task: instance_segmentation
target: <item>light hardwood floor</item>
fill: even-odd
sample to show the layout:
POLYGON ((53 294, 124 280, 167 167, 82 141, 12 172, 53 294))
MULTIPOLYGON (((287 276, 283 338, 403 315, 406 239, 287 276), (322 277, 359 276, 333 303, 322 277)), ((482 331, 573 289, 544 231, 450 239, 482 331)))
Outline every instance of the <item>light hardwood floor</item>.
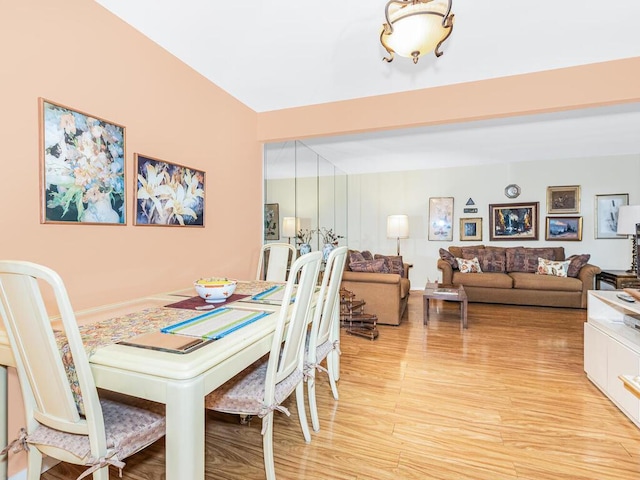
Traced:
MULTIPOLYGON (((294 400, 286 404, 292 411, 291 419, 276 413, 274 444, 278 479, 397 480, 401 479, 544 480, 628 480, 640 477, 640 432, 586 377, 583 370, 583 324, 587 313, 581 310, 469 304, 469 330, 461 330, 457 303, 434 302, 429 327, 422 326, 422 292, 411 293, 408 316, 399 328, 381 326, 379 338, 373 341, 343 334, 340 400, 334 402, 326 379, 321 374, 318 386, 321 431, 312 435, 312 442, 305 445, 297 420, 294 400)), ((239 425, 236 417, 207 413, 206 479, 252 480, 264 478, 259 418, 248 425, 239 425)), ((163 441, 128 459, 124 479, 164 479, 164 445, 163 441)), ((61 463, 41 477, 47 480, 75 478, 83 469, 61 463)))

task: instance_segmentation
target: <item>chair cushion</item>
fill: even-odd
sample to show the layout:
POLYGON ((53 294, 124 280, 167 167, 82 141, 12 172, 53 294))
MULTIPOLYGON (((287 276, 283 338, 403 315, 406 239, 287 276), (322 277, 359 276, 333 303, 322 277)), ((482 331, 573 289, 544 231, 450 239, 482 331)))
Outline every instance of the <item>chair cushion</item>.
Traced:
MULTIPOLYGON (((247 368, 205 397, 205 408, 231 414, 241 414, 263 416, 268 412, 268 405, 264 404, 265 382, 268 359, 263 358, 247 368)), ((303 372, 297 368, 293 373, 276 385, 275 394, 275 402, 279 405, 294 391, 296 387, 303 379, 303 372)))
POLYGON ((517 289, 521 289, 553 291, 582 291, 582 281, 576 278, 562 277, 547 275, 537 275, 529 273, 517 272, 512 272, 507 275, 513 278, 513 287, 517 289))
MULTIPOLYGON (((165 435, 166 424, 164 415, 144 409, 107 399, 100 399, 103 414, 107 444, 107 448, 114 450, 117 458, 122 460, 151 444, 165 435)), ((63 449, 88 462, 91 455, 91 449, 88 436, 66 433, 40 424, 27 438, 27 443, 38 445, 45 445, 63 449)))

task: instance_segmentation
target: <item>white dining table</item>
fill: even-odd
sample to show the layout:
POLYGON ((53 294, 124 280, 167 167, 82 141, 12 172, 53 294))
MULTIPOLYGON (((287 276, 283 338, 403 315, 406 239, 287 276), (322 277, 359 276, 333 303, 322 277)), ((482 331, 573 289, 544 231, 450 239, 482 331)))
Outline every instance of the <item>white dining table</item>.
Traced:
MULTIPOLYGON (((98 348, 89 358, 96 385, 101 388, 166 404, 166 480, 204 480, 205 422, 204 397, 258 359, 269 352, 280 306, 239 301, 233 304, 249 310, 269 311, 274 313, 189 353, 179 354, 118 344, 113 344, 98 348)), ((132 313, 143 309, 163 306, 194 295, 192 288, 138 299, 129 302, 106 306, 75 313, 80 325, 132 313)), ((0 330, 0 365, 13 366, 14 362, 5 332, 0 330)), ((0 439, 0 445, 7 445, 7 416, 5 399, 0 411, 0 439)), ((0 370, 0 394, 6 399, 6 368, 0 370)), ((0 479, 6 479, 6 458, 0 462, 0 479)), ((336 352, 334 361, 337 379, 339 375, 339 357, 336 352)), ((339 322, 335 322, 334 338, 339 338, 340 332, 339 322)))

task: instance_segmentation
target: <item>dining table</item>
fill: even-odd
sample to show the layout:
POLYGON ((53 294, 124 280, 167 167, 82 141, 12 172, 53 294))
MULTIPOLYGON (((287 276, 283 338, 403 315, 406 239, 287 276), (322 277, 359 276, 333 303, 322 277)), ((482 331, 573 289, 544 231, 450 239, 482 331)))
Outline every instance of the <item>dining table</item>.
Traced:
MULTIPOLYGON (((261 318, 187 353, 179 353, 111 341, 93 342, 90 349, 84 335, 95 335, 99 325, 123 325, 118 332, 126 332, 137 318, 141 326, 151 323, 156 330, 158 325, 148 321, 165 315, 173 319, 176 314, 171 313, 172 305, 197 300, 193 288, 146 296, 121 303, 106 305, 75 313, 97 387, 164 404, 166 413, 166 480, 203 480, 205 475, 205 396, 214 390, 270 351, 276 323, 281 307, 278 302, 268 301, 261 302, 252 300, 252 295, 271 287, 269 282, 251 281, 239 282, 235 293, 245 296, 230 304, 239 309, 258 311, 265 313, 261 318)), ((4 399, 0 408, 0 445, 7 445, 7 367, 15 366, 6 333, 0 323, 0 399, 4 399)), ((0 479, 7 479, 6 458, 0 461, 0 479)), ((339 322, 333 322, 336 326, 332 334, 335 340, 339 340, 340 330, 339 322)), ((339 357, 336 352, 334 361, 335 375, 339 379, 339 357)), ((141 332, 137 330, 130 333, 133 337, 141 332)))

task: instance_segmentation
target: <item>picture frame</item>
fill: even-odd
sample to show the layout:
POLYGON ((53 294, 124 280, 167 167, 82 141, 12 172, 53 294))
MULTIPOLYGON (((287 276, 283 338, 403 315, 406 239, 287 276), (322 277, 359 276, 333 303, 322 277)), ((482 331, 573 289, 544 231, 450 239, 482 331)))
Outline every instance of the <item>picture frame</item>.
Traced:
POLYGON ((539 202, 529 202, 529 203, 489 204, 489 215, 490 241, 505 240, 512 240, 516 241, 527 240, 538 240, 538 218, 539 202))
POLYGON ((547 187, 547 214, 569 214, 574 213, 576 214, 580 212, 580 191, 581 189, 579 185, 573 185, 569 186, 553 186, 547 187))
POLYGON ((138 153, 134 153, 136 180, 134 186, 135 209, 134 226, 204 227, 205 191, 205 172, 181 165, 138 153))
POLYGON ((454 197, 429 197, 429 204, 428 241, 453 241, 453 215, 454 197))
POLYGON ((118 124, 64 105, 58 104, 43 98, 39 98, 39 115, 40 125, 39 134, 41 223, 126 225, 125 164, 125 127, 118 124))
POLYGON ((279 204, 277 203, 264 204, 264 240, 280 240, 279 227, 279 204))
POLYGON ((482 241, 482 218, 479 217, 475 218, 460 218, 460 241, 482 241))
POLYGON ((618 211, 620 206, 629 205, 629 193, 623 193, 621 194, 600 194, 595 196, 595 239, 628 239, 627 235, 617 235, 617 229, 618 211))
POLYGON ((555 217, 546 217, 545 240, 552 241, 556 240, 561 241, 582 241, 582 233, 583 217, 579 216, 559 216, 555 217))

